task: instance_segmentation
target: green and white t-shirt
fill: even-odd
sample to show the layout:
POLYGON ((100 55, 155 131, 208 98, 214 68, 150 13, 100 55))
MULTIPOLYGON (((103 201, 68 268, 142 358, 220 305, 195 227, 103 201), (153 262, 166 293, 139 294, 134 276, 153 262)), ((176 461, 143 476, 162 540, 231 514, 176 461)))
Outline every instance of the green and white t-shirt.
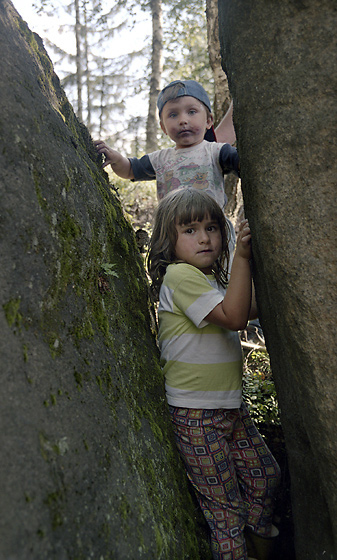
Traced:
POLYGON ((169 265, 160 290, 158 314, 159 320, 159 342, 162 366, 165 377, 166 396, 169 404, 178 407, 211 409, 228 408, 240 408, 242 395, 242 350, 238 333, 208 323, 205 318, 223 299, 226 291, 218 285, 214 276, 207 276, 191 265, 183 263, 169 265))

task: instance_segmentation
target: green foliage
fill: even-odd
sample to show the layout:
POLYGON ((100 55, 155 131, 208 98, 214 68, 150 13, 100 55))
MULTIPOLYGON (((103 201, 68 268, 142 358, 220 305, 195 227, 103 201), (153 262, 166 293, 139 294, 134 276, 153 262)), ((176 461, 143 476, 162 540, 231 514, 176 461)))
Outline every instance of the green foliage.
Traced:
POLYGON ((164 73, 168 73, 171 79, 194 79, 201 82, 212 98, 212 91, 208 91, 213 80, 212 72, 210 66, 209 61, 207 41, 207 29, 205 11, 205 4, 204 0, 194 0, 190 2, 179 0, 174 2, 169 2, 168 9, 165 10, 164 27, 164 40, 166 52, 165 56, 164 73))
MULTIPOLYGON (((245 359, 244 366, 244 387, 243 394, 245 402, 248 404, 250 414, 260 433, 280 466, 282 475, 280 486, 278 490, 275 506, 274 519, 278 519, 282 521, 282 526, 284 542, 287 543, 287 539, 292 539, 292 533, 293 529, 289 471, 288 464, 285 440, 280 420, 280 415, 275 388, 270 367, 269 354, 264 350, 250 351, 245 359)), ((281 554, 280 558, 285 556, 281 554)))
POLYGON ((119 276, 115 269, 116 265, 115 264, 107 263, 103 263, 101 266, 102 269, 106 275, 111 276, 118 278, 119 276))
MULTIPOLYGON (((144 0, 137 2, 133 0, 119 0, 111 5, 98 0, 88 0, 81 3, 77 21, 80 32, 78 38, 80 42, 78 56, 65 50, 66 42, 56 45, 50 41, 48 30, 43 38, 52 55, 56 70, 71 102, 77 109, 79 105, 77 86, 81 77, 81 101, 84 122, 95 137, 106 138, 113 133, 110 145, 122 151, 133 141, 132 155, 140 156, 145 144, 145 112, 144 93, 149 90, 149 67, 151 55, 151 35, 143 31, 142 20, 148 21, 150 12, 150 3, 144 0), (116 48, 116 40, 121 39, 121 48, 124 42, 120 31, 130 30, 130 49, 116 48), (132 34, 136 38, 138 32, 144 36, 143 48, 135 49, 132 34), (126 111, 132 114, 125 119, 126 111)), ((207 43, 207 31, 205 11, 205 0, 163 0, 163 29, 164 52, 163 85, 174 79, 195 79, 201 82, 212 99, 213 95, 213 77, 209 62, 207 43)), ((60 2, 56 3, 52 0, 35 0, 33 6, 38 13, 45 13, 50 16, 51 26, 58 26, 61 34, 67 30, 67 23, 73 16, 74 30, 76 18, 74 0, 66 4, 60 2)), ((162 134, 160 147, 166 147, 171 144, 162 134)))
POLYGON ((157 205, 156 186, 155 181, 150 181, 134 182, 122 179, 111 173, 110 175, 110 179, 117 191, 125 215, 135 230, 140 228, 146 231, 150 237, 151 233, 153 220, 153 214, 157 205))
POLYGON ((78 31, 76 38, 76 54, 68 52, 67 40, 58 45, 50 41, 48 33, 44 38, 45 44, 52 53, 57 72, 62 80, 62 86, 66 89, 68 98, 75 107, 79 118, 84 120, 91 133, 100 136, 106 136, 117 121, 122 126, 125 120, 124 115, 126 108, 125 100, 134 92, 137 80, 136 64, 145 67, 143 49, 135 50, 131 40, 129 52, 124 52, 127 48, 116 49, 116 44, 121 32, 130 26, 130 15, 126 8, 129 0, 120 0, 108 5, 100 0, 87 0, 79 3, 77 11, 74 1, 56 3, 52 0, 38 0, 32 5, 38 14, 47 14, 59 29, 60 35, 65 32, 69 34, 69 28, 78 31), (72 26, 68 23, 73 18, 72 26))
POLYGON ((253 420, 257 425, 261 424, 265 425, 280 426, 280 418, 277 397, 272 375, 268 353, 264 350, 256 350, 248 353, 244 363, 243 390, 243 396, 245 401, 249 407, 250 414, 253 420))

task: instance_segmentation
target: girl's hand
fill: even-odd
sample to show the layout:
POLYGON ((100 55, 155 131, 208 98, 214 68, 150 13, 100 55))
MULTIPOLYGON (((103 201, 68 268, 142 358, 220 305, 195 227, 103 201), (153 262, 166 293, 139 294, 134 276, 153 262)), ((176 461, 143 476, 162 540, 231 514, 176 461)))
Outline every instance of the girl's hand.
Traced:
POLYGON ((237 241, 236 252, 239 256, 248 260, 252 259, 251 242, 251 233, 248 221, 249 220, 245 219, 241 223, 239 227, 239 232, 237 237, 237 241))
POLYGON ((251 307, 252 286, 251 271, 249 261, 252 255, 251 250, 251 233, 247 219, 240 223, 236 249, 232 265, 228 287, 223 301, 214 308, 205 318, 209 322, 224 328, 231 330, 243 330, 247 323, 251 307))

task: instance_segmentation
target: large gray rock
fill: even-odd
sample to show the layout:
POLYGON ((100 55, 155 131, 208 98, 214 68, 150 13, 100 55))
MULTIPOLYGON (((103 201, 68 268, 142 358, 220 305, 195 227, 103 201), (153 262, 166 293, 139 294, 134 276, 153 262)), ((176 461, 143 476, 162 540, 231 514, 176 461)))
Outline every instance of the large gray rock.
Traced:
POLYGON ((290 466, 297 560, 337 559, 337 405, 336 344, 336 213, 337 47, 336 40, 337 14, 335 1, 312 0, 272 2, 265 0, 219 0, 219 22, 223 64, 227 73, 235 110, 234 118, 238 141, 245 208, 252 230, 257 294, 262 325, 265 333, 280 404, 290 466))
POLYGON ((197 539, 202 532, 177 454, 167 413, 155 339, 151 326, 145 274, 130 225, 124 218, 118 198, 107 182, 86 129, 77 120, 67 100, 39 38, 31 33, 8 0, 0 0, 0 103, 0 177, 1 199, 0 242, 1 259, 0 278, 1 379, 0 446, 0 560, 160 559, 209 558, 208 547, 197 539))

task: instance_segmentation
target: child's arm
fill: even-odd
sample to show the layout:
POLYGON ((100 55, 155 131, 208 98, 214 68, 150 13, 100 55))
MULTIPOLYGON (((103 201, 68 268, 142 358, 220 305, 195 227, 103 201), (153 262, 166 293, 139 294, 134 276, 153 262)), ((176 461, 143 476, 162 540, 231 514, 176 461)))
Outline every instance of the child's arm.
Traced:
POLYGON ((120 177, 126 179, 134 179, 134 175, 132 169, 129 159, 125 157, 121 154, 115 150, 106 145, 102 140, 94 141, 95 148, 99 154, 104 154, 106 158, 104 163, 103 168, 107 166, 107 165, 111 165, 112 170, 120 177))
POLYGON ((252 298, 250 311, 249 316, 249 320, 257 319, 258 317, 258 311, 256 299, 254 283, 252 283, 252 298))
POLYGON ((228 143, 232 145, 236 142, 236 136, 232 118, 233 110, 233 101, 232 101, 224 117, 215 130, 217 142, 223 143, 228 143))
POLYGON ((204 319, 209 322, 230 330, 243 330, 246 326, 250 314, 252 293, 252 281, 250 265, 251 253, 251 236, 248 221, 244 220, 241 224, 237 240, 237 244, 230 275, 230 279, 226 294, 222 302, 215 307, 204 319))

